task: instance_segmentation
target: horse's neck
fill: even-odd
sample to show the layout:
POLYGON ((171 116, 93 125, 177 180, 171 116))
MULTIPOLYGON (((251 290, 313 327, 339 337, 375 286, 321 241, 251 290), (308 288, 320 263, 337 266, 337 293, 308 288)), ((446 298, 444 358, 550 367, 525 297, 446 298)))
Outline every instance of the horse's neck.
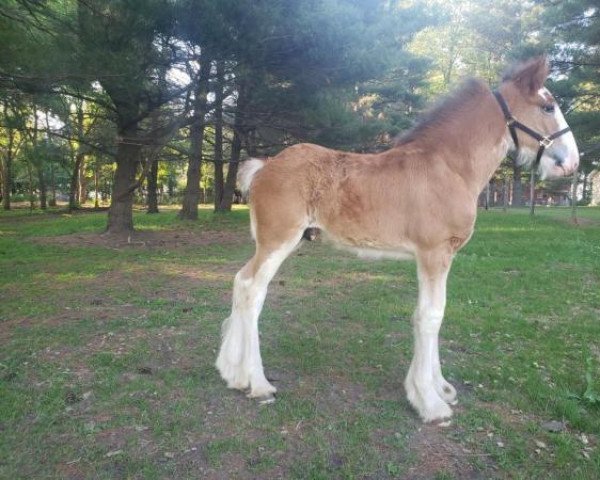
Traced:
POLYGON ((450 128, 446 130, 445 135, 452 139, 444 144, 444 138, 439 138, 444 150, 442 157, 448 164, 450 168, 461 176, 470 191, 475 195, 479 195, 494 173, 507 153, 509 145, 507 128, 501 112, 490 91, 488 96, 484 94, 473 109, 463 111, 454 119, 450 128))

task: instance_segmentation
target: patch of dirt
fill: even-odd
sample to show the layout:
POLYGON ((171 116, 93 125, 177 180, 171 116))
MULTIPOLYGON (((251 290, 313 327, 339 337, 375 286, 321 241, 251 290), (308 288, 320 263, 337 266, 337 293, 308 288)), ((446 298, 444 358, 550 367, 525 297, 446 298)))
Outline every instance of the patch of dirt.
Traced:
MULTIPOLYGON (((96 303, 92 300, 89 307, 85 306, 75 308, 69 307, 64 307, 60 314, 48 315, 41 315, 37 317, 20 317, 0 322, 0 345, 9 342, 15 335, 17 329, 33 329, 42 326, 46 327, 63 326, 80 322, 85 318, 96 323, 109 321, 115 318, 124 318, 143 317, 147 315, 149 310, 147 309, 128 304, 121 304, 109 305, 96 303)), ((84 298, 83 294, 80 298, 84 298)))
POLYGON ((127 446, 130 438, 134 436, 141 440, 143 436, 141 431, 136 429, 134 426, 124 426, 120 427, 107 428, 100 431, 94 435, 96 444, 103 447, 106 451, 109 458, 111 452, 117 452, 127 446))
POLYGON ((221 480, 238 479, 240 480, 260 478, 285 478, 269 476, 267 477, 257 476, 248 470, 250 466, 242 454, 230 452, 223 454, 218 465, 212 465, 207 457, 206 450, 203 446, 199 447, 195 446, 180 454, 176 455, 175 459, 174 470, 174 478, 201 478, 205 480, 221 480))
MULTIPOLYGON (((100 273, 92 279, 78 280, 77 288, 66 289, 60 282, 51 286, 52 301, 57 308, 55 313, 36 316, 18 316, 0 321, 0 344, 5 344, 16 336, 18 329, 30 329, 78 324, 83 320, 101 325, 117 319, 144 319, 153 311, 153 307, 147 307, 112 299, 114 290, 129 292, 132 297, 144 299, 150 302, 162 302, 185 315, 191 313, 194 308, 213 301, 219 304, 231 304, 231 282, 240 265, 233 263, 216 263, 199 266, 178 264, 161 264, 153 266, 128 266, 129 271, 113 270, 100 273), (215 299, 208 299, 198 295, 193 291, 200 286, 210 285, 215 285, 215 299), (140 281, 139 278, 151 278, 157 280, 153 282, 140 281), (227 288, 220 288, 222 283, 226 284, 227 288)), ((44 282, 44 288, 51 284, 44 282)), ((4 292, 7 297, 11 292, 4 292)))
POLYGON ((471 460, 474 453, 448 438, 447 431, 442 427, 435 425, 422 425, 411 439, 411 449, 417 457, 415 464, 408 469, 406 477, 415 480, 424 480, 434 478, 442 473, 449 474, 454 478, 463 480, 472 479, 489 478, 489 472, 485 474, 473 467, 471 460))
POLYGON ((82 480, 86 478, 85 472, 83 470, 79 465, 80 459, 75 459, 63 464, 59 464, 57 467, 60 478, 67 480, 82 480))
POLYGON ((578 217, 575 222, 571 218, 563 220, 565 224, 566 223, 572 226, 596 226, 600 225, 600 222, 594 219, 587 218, 583 217, 578 217))
POLYGON ((250 241, 247 235, 225 230, 219 231, 212 231, 208 230, 198 231, 177 230, 149 231, 142 230, 133 232, 129 235, 115 235, 91 233, 84 234, 80 233, 59 236, 37 237, 32 240, 36 243, 56 245, 67 247, 101 247, 120 250, 125 248, 148 249, 162 249, 166 248, 173 249, 197 246, 203 246, 215 244, 222 245, 231 245, 246 244, 250 241))

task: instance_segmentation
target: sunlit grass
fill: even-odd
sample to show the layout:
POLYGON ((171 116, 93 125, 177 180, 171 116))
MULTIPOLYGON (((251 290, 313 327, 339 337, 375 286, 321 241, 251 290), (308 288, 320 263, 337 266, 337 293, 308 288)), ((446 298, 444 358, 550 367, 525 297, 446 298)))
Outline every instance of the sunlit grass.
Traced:
POLYGON ((448 302, 441 343, 445 374, 460 389, 460 401, 452 427, 439 430, 423 428, 404 398, 402 383, 411 355, 411 316, 417 292, 414 264, 391 261, 363 261, 320 242, 307 243, 289 258, 272 284, 260 324, 266 374, 274 378, 280 392, 276 404, 260 408, 240 394, 227 390, 213 368, 221 322, 229 312, 233 275, 252 254, 247 209, 241 205, 230 215, 213 215, 210 205, 200 209, 199 222, 179 222, 176 207, 164 208, 158 216, 135 211, 136 228, 174 236, 179 232, 225 231, 239 242, 223 244, 133 246, 61 245, 60 236, 100 233, 106 225, 106 213, 0 216, 0 292, 0 478, 112 478, 116 476, 152 478, 208 478, 224 475, 234 478, 410 478, 599 478, 600 407, 584 399, 589 374, 600 392, 600 209, 580 209, 588 222, 575 227, 568 223, 569 210, 546 209, 531 220, 526 210, 481 212, 472 242, 457 255, 448 286, 448 302), (565 422, 565 431, 551 434, 541 426, 549 420, 565 422), (437 460, 429 470, 418 470, 431 463, 432 445, 437 445, 437 460))

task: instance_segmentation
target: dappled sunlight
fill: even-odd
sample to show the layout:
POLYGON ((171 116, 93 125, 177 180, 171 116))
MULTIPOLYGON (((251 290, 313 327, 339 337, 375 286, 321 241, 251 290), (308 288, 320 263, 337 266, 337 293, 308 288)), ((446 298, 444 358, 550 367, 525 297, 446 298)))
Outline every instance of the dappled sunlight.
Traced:
POLYGON ((338 286, 355 284, 359 284, 363 282, 392 283, 398 283, 399 279, 402 275, 401 273, 393 274, 389 274, 377 272, 375 267, 373 272, 357 271, 345 268, 335 272, 328 271, 320 273, 318 267, 313 271, 309 273, 313 276, 302 278, 301 284, 317 284, 325 286, 338 286))
POLYGON ((536 226, 520 227, 498 226, 478 226, 476 234, 478 233, 491 232, 528 232, 539 229, 536 226))
POLYGON ((70 272, 69 272, 49 274, 48 280, 69 283, 77 283, 83 281, 92 281, 98 277, 97 273, 70 272))
POLYGON ((136 250, 147 249, 152 250, 181 249, 185 248, 240 244, 248 243, 250 234, 242 235, 232 232, 215 229, 200 229, 196 230, 182 227, 174 230, 173 225, 143 227, 130 234, 121 236, 105 235, 94 233, 77 233, 69 235, 38 237, 32 239, 37 243, 50 244, 65 247, 93 247, 97 246, 117 250, 136 250))
MULTIPOLYGON (((260 332, 266 370, 280 391, 275 404, 260 409, 244 396, 223 387, 213 367, 219 340, 219 326, 230 310, 232 278, 252 254, 252 243, 227 243, 215 236, 198 248, 88 245, 59 256, 45 243, 19 242, 28 265, 12 256, 10 272, 21 271, 18 278, 8 274, 11 288, 4 288, 0 341, 16 376, 12 384, 38 398, 56 395, 61 416, 87 424, 86 438, 110 452, 127 449, 132 438, 155 445, 154 428, 171 431, 174 423, 194 437, 194 445, 203 445, 209 437, 222 446, 236 433, 254 448, 267 428, 303 455, 317 442, 355 436, 357 452, 366 441, 378 460, 384 454, 396 460, 399 451, 419 459, 415 447, 432 461, 425 466, 412 464, 407 471, 434 472, 438 462, 471 461, 482 448, 497 449, 500 440, 508 449, 532 436, 517 420, 526 419, 534 424, 555 416, 558 408, 566 409, 568 421, 595 442, 591 428, 598 424, 597 416, 560 392, 568 389, 581 396, 585 371, 581 365, 581 350, 598 336, 595 250, 579 247, 567 261, 559 253, 533 248, 524 260, 513 239, 542 246, 548 235, 547 225, 526 228, 513 218, 486 218, 485 229, 458 258, 448 286, 451 294, 441 340, 445 372, 462 394, 454 425, 440 433, 432 427, 420 427, 403 398, 402 380, 410 360, 412 329, 410 319, 416 300, 415 266, 411 262, 364 261, 317 241, 304 246, 287 261, 270 286, 260 332), (489 405, 506 405, 509 413, 489 422, 489 405), (422 445, 433 445, 443 450, 436 457, 422 445), (129 419, 122 425, 116 412, 129 419)), ((568 237, 569 227, 560 223, 551 228, 561 238, 568 237)), ((246 227, 244 217, 223 228, 229 236, 234 228, 246 227)), ((470 475, 469 465, 453 470, 470 475)), ((192 455, 191 446, 174 454, 192 455)), ((595 228, 586 244, 599 237, 595 228)), ((540 436, 548 446, 553 441, 540 436)))
POLYGON ((384 282, 397 281, 398 275, 386 274, 379 272, 366 272, 362 271, 360 272, 344 272, 340 275, 342 278, 346 278, 351 279, 358 282, 367 281, 375 281, 384 282))
POLYGON ((204 269, 200 268, 181 265, 166 264, 160 264, 157 273, 159 272, 167 275, 201 281, 230 282, 232 281, 236 270, 234 266, 228 271, 204 269))

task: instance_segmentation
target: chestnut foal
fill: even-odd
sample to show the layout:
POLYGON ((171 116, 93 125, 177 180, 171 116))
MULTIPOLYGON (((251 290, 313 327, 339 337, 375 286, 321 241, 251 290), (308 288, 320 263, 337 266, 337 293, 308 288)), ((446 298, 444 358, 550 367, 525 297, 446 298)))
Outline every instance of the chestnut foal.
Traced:
POLYGON ((439 105, 417 126, 396 141, 391 149, 379 154, 359 154, 337 151, 310 144, 298 144, 286 149, 268 161, 251 159, 243 164, 239 178, 242 189, 249 192, 251 204, 251 230, 256 243, 256 254, 235 276, 232 313, 223 323, 221 348, 215 365, 229 388, 248 390, 248 396, 271 402, 276 390, 265 377, 259 346, 258 321, 269 283, 283 261, 300 243, 306 228, 317 227, 336 244, 365 256, 416 259, 419 285, 418 304, 413 317, 414 337, 414 355, 404 384, 408 399, 425 423, 451 417, 451 405, 456 403, 456 390, 442 375, 438 347, 438 335, 444 315, 447 277, 454 255, 472 236, 476 216, 478 196, 509 150, 518 149, 520 163, 534 164, 543 178, 573 174, 578 165, 579 155, 575 141, 558 106, 544 84, 548 74, 546 58, 536 58, 518 65, 507 74, 496 91, 492 92, 483 81, 471 80, 439 105))

